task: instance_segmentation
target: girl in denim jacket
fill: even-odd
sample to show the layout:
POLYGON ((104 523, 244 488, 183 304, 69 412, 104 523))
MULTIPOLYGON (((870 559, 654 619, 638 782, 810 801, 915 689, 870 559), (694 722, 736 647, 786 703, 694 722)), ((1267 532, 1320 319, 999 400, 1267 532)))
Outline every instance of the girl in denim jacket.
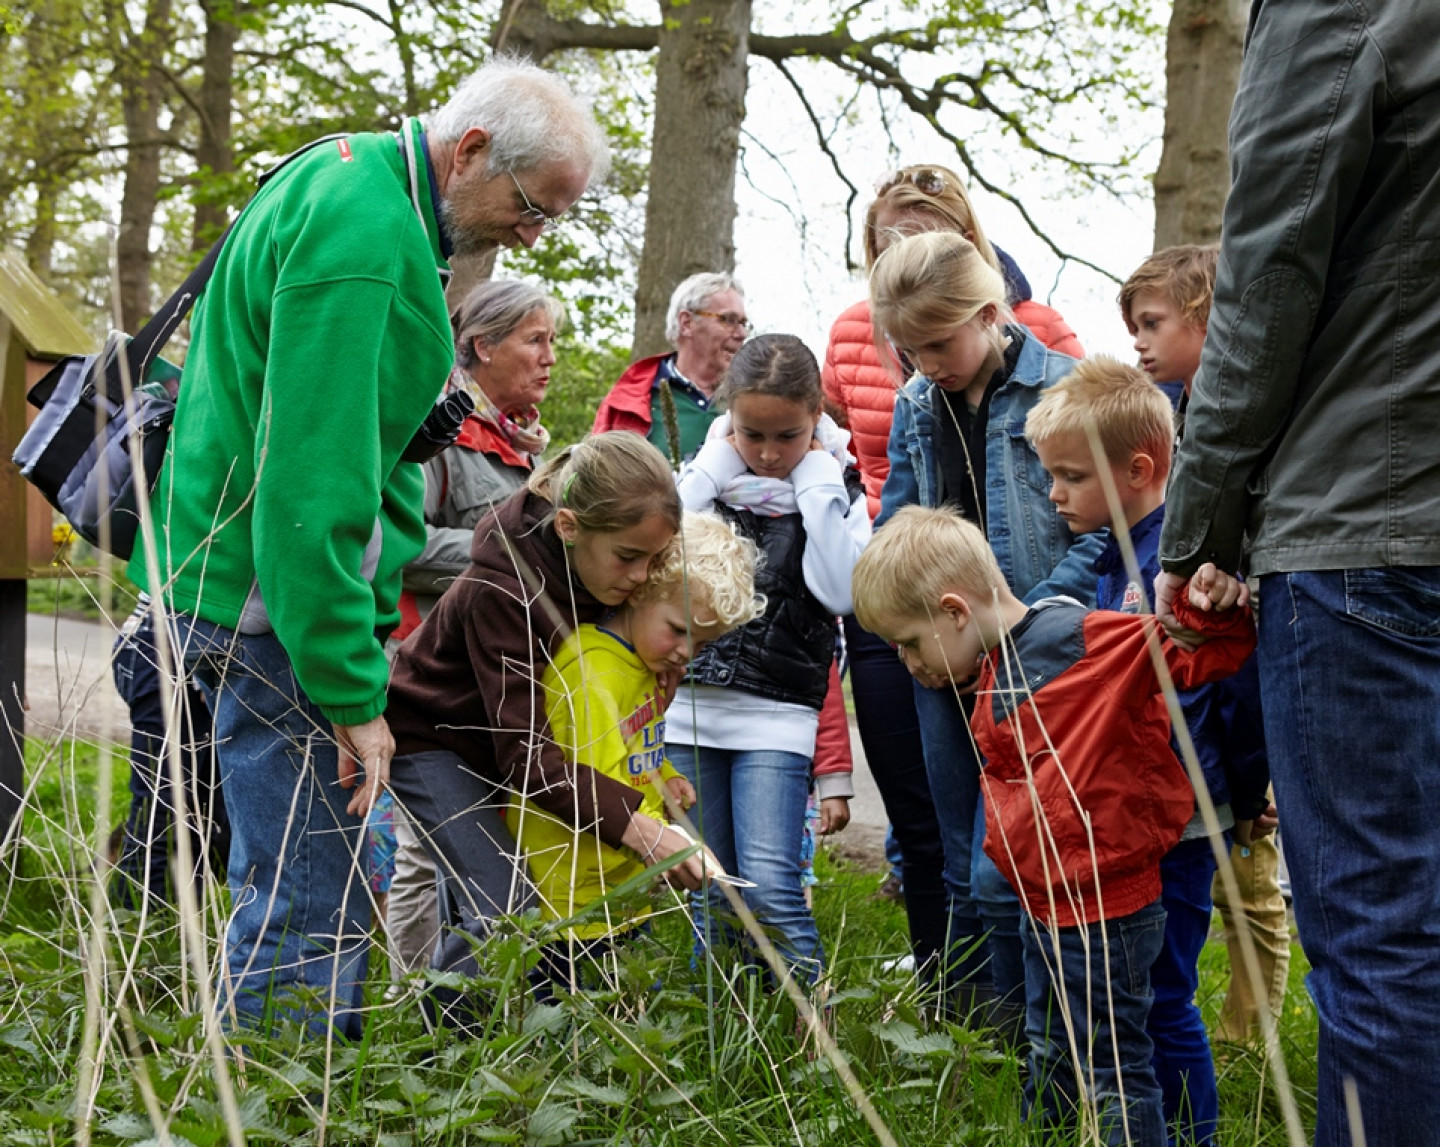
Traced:
MULTIPOLYGON (((1009 313, 1004 280, 969 240, 952 232, 914 234, 887 249, 871 269, 870 292, 874 329, 918 369, 897 397, 888 448, 890 471, 883 487, 877 529, 904 504, 953 505, 985 531, 1009 586, 1026 603, 1063 594, 1093 605, 1096 582, 1094 564, 1108 536, 1103 532, 1075 538, 1048 500, 1049 478, 1023 433, 1026 416, 1045 390, 1071 371, 1075 359, 1049 350, 1009 313)), ((949 964, 943 978, 951 1005, 962 1012, 995 996, 1001 1003, 996 1022, 1017 1025, 1023 1012, 1023 971, 1019 940, 1019 904, 1001 875, 982 853, 984 817, 979 805, 979 764, 968 729, 969 699, 943 681, 915 687, 927 768, 945 843, 945 877, 950 900, 949 964), (976 944, 988 932, 989 944, 976 944)))

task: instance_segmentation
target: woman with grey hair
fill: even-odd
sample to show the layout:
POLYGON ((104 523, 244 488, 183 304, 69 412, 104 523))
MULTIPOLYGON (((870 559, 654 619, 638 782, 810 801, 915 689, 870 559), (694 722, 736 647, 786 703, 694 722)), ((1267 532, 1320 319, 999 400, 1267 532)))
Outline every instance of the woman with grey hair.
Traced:
POLYGON ((446 387, 468 393, 476 406, 454 445, 426 465, 425 515, 428 541, 420 556, 407 567, 401 605, 403 623, 395 636, 401 640, 418 626, 444 588, 468 564, 473 528, 482 515, 525 483, 534 465, 550 438, 538 414, 555 364, 554 341, 565 316, 563 305, 538 287, 518 281, 486 281, 473 288, 451 318, 456 334, 456 363, 446 387))
MULTIPOLYGON (((473 288, 452 316, 457 359, 446 388, 467 392, 476 405, 454 444, 425 466, 425 507, 427 542, 419 558, 406 567, 400 605, 403 622, 392 638, 392 650, 419 626, 450 582, 467 567, 475 525, 486 512, 524 485, 550 439, 537 410, 547 389, 555 359, 554 341, 565 316, 563 304, 536 286, 516 281, 486 281, 473 288)), ((371 884, 377 896, 388 891, 386 930, 393 970, 396 974, 425 967, 439 932, 433 863, 406 817, 394 809, 395 873, 387 891, 382 877, 371 884)), ((383 840, 390 801, 386 793, 370 829, 383 840)))

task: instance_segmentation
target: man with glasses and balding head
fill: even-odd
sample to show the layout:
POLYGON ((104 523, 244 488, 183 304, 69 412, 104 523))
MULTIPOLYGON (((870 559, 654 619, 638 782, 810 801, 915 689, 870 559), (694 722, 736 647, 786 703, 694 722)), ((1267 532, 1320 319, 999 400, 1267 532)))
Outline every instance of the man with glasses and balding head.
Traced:
POLYGON ((628 368, 601 403, 592 431, 619 429, 644 434, 670 461, 689 459, 703 443, 710 426, 719 413, 711 402, 730 362, 752 330, 746 314, 743 287, 728 273, 699 273, 682 281, 672 294, 667 315, 666 336, 675 351, 641 359, 628 368), (678 450, 667 432, 663 406, 666 390, 674 403, 679 436, 678 450))
POLYGON ((404 119, 398 131, 331 136, 293 158, 262 187, 231 229, 196 308, 170 448, 155 494, 159 568, 137 559, 131 573, 173 612, 181 650, 208 697, 232 834, 229 871, 233 906, 227 932, 220 1006, 240 1024, 263 1026, 279 1014, 358 1040, 371 911, 358 857, 365 814, 387 779, 395 744, 384 715, 389 671, 382 644, 399 621, 400 574, 426 541, 422 467, 401 457, 440 394, 455 359, 445 288, 451 257, 533 243, 608 168, 608 147, 594 118, 557 76, 503 57, 478 70, 432 116, 404 119))

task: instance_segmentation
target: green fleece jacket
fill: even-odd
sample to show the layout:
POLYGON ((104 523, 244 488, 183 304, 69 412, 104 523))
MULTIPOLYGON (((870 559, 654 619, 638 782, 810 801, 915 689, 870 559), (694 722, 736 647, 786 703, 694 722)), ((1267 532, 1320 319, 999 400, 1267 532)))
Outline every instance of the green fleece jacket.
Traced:
POLYGON ((157 520, 160 578, 138 558, 131 575, 178 610, 245 633, 273 631, 289 656, 303 692, 336 724, 359 724, 384 712, 388 671, 379 636, 397 624, 402 569, 424 546, 422 470, 399 457, 440 393, 453 361, 453 345, 439 270, 444 268, 417 120, 404 127, 419 156, 418 217, 404 159, 392 134, 357 135, 322 144, 289 164, 259 191, 234 227, 196 308, 169 452, 152 499, 157 520))

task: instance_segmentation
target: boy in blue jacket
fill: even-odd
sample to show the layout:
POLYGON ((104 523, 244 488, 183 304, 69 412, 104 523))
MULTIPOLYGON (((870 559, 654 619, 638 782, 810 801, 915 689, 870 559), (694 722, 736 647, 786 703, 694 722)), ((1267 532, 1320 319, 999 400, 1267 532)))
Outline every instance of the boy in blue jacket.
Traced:
MULTIPOLYGON (((1076 535, 1110 528, 1112 532, 1098 560, 1097 608, 1128 613, 1150 612, 1149 590, 1159 569, 1158 547, 1174 438, 1174 419, 1169 398, 1144 372, 1102 355, 1083 361, 1040 400, 1027 417, 1026 434, 1051 477, 1050 500, 1076 535), (1118 537, 1121 516, 1135 552, 1138 580, 1128 573, 1118 537), (1102 467, 1108 469, 1115 489, 1115 503, 1106 496, 1102 467), (1087 428, 1092 427, 1104 457, 1097 460, 1087 428)), ((1212 1144, 1218 1118, 1218 1097, 1212 1056, 1203 1019, 1195 1002, 1199 956, 1208 933, 1217 853, 1198 806, 1181 839, 1161 860, 1162 900, 1166 913, 1164 945, 1150 973, 1154 999, 1147 1023, 1171 1144, 1212 1144)), ((1259 730, 1235 744, 1236 713, 1258 713, 1258 705, 1236 705, 1237 700, 1259 697, 1253 657, 1233 679, 1181 692, 1181 703, 1220 828, 1249 839, 1250 822, 1267 809, 1268 769, 1259 730)))

